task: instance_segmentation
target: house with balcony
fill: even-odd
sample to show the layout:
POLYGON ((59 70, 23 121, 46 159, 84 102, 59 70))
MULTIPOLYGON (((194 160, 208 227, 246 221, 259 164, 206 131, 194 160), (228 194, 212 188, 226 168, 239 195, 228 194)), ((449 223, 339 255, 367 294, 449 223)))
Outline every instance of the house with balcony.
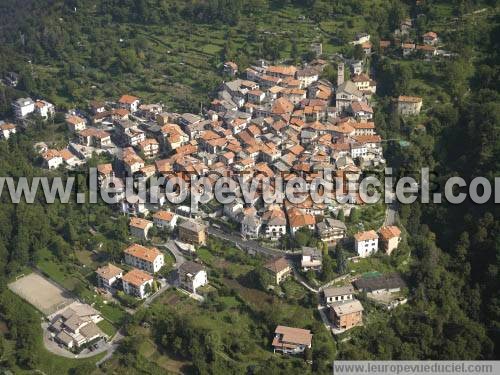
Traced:
POLYGON ((187 261, 180 266, 178 270, 178 282, 180 287, 184 289, 193 293, 196 293, 197 289, 203 286, 208 284, 208 278, 207 273, 203 265, 191 261, 187 261))
POLYGON ((319 249, 311 247, 302 247, 301 267, 303 271, 313 270, 316 271, 320 271, 322 267, 322 253, 319 249))
POLYGON ((130 265, 134 267, 148 272, 153 274, 159 271, 164 264, 164 254, 159 251, 156 247, 149 248, 138 244, 133 244, 124 250, 124 256, 126 264, 130 265))
POLYGON ((116 266, 110 263, 102 267, 101 267, 96 270, 97 280, 98 287, 108 290, 113 290, 116 286, 120 284, 120 280, 123 275, 123 270, 116 266))
POLYGON ((141 270, 137 269, 133 269, 122 277, 123 289, 124 293, 138 298, 143 299, 152 291, 153 280, 153 276, 141 270))
POLYGON ((324 298, 326 303, 329 304, 336 302, 341 302, 353 300, 354 288, 350 285, 347 286, 337 287, 328 287, 323 290, 324 298))
POLYGON ((284 326, 278 325, 275 331, 274 336, 272 343, 274 353, 278 352, 284 354, 298 354, 303 353, 306 348, 312 348, 312 335, 310 330, 284 326))

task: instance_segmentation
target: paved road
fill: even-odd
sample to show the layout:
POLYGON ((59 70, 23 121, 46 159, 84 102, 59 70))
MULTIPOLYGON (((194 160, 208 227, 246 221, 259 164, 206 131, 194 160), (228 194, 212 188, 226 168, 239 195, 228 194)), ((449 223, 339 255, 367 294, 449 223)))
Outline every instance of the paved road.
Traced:
POLYGON ((122 328, 120 328, 116 333, 114 337, 108 342, 109 347, 107 353, 103 358, 96 362, 96 366, 98 367, 99 366, 106 361, 111 358, 114 353, 118 348, 122 339, 125 337, 123 333, 122 328))
POLYGON ((213 227, 209 226, 207 229, 208 234, 221 239, 232 242, 242 248, 242 249, 251 250, 270 256, 278 256, 286 254, 279 250, 264 247, 257 242, 253 240, 246 240, 240 237, 239 235, 229 234, 222 231, 213 227))
POLYGON ((174 268, 177 268, 182 264, 186 262, 186 259, 173 240, 170 240, 163 244, 153 244, 156 245, 154 246, 167 248, 174 256, 175 257, 175 261, 174 268))
POLYGON ((388 195, 392 198, 393 202, 387 204, 386 213, 385 215, 384 226, 388 226, 395 225, 396 221, 397 211, 397 202, 394 193, 388 193, 388 195))
POLYGON ((43 341, 45 348, 50 352, 59 356, 67 358, 76 359, 76 358, 80 359, 93 357, 99 354, 110 350, 111 346, 110 342, 105 343, 104 345, 93 351, 83 350, 82 353, 75 354, 68 350, 58 345, 58 343, 51 339, 51 335, 48 329, 48 323, 44 322, 42 325, 43 337, 43 341))

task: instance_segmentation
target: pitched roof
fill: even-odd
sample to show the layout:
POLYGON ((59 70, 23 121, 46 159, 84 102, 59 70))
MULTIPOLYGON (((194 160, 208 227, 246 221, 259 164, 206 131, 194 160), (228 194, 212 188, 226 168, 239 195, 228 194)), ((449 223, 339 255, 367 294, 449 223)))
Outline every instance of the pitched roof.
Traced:
POLYGON ((0 124, 0 130, 11 130, 16 128, 17 127, 13 124, 9 123, 2 123, 4 124, 0 124))
POLYGON ((396 273, 393 274, 381 275, 380 276, 361 278, 353 282, 355 287, 359 290, 366 290, 369 292, 377 290, 385 289, 389 289, 402 288, 406 287, 406 283, 402 279, 400 275, 396 273))
POLYGON ((163 210, 157 212, 152 216, 156 219, 158 219, 163 221, 167 221, 169 222, 174 218, 174 214, 172 212, 163 210))
POLYGON ((298 69, 294 66, 268 66, 266 70, 266 73, 270 73, 269 72, 281 75, 292 76, 294 76, 297 70, 298 69))
POLYGON ((135 102, 137 100, 139 100, 140 99, 134 96, 128 95, 124 95, 119 99, 119 103, 124 104, 131 104, 135 102))
POLYGON ((153 262, 156 258, 162 254, 156 247, 148 248, 144 246, 137 244, 133 244, 123 251, 125 252, 125 253, 130 255, 148 262, 153 262))
POLYGON ((373 230, 369 230, 371 231, 365 231, 356 233, 354 236, 355 240, 359 242, 363 241, 379 239, 377 233, 373 230))
POLYGON ((71 115, 66 118, 66 121, 68 124, 75 125, 82 123, 82 122, 85 123, 85 120, 79 116, 71 115))
POLYGON ((400 237, 401 233, 400 229, 396 226, 383 226, 379 231, 380 236, 385 240, 392 239, 390 238, 400 237))
POLYGON ((139 287, 145 283, 154 279, 153 278, 150 274, 135 268, 133 269, 123 276, 122 280, 136 287, 139 287))
POLYGON ((98 173, 105 175, 107 175, 113 172, 113 169, 112 164, 108 163, 104 164, 99 164, 97 165, 97 169, 98 173))
POLYGON ((133 227, 139 228, 145 230, 148 225, 152 224, 152 222, 148 220, 136 217, 131 217, 130 222, 130 226, 133 227))
POLYGON ((280 257, 271 260, 264 265, 265 268, 275 273, 281 272, 282 271, 288 268, 290 268, 290 265, 288 261, 284 257, 280 257))
POLYGON ((118 275, 123 272, 123 270, 116 266, 110 263, 108 263, 108 264, 104 266, 97 269, 96 272, 99 276, 103 278, 108 280, 118 275))
POLYGON ((282 335, 281 341, 295 344, 306 345, 308 346, 311 345, 312 339, 312 335, 310 330, 284 326, 278 325, 274 333, 282 335))
POLYGON ((354 292, 354 288, 350 285, 346 286, 336 287, 330 287, 323 289, 323 292, 325 296, 325 298, 333 297, 351 294, 355 293, 354 292))
POLYGON ((274 103, 272 107, 272 113, 275 114, 287 114, 292 112, 294 107, 294 106, 290 101, 285 98, 281 97, 283 98, 278 98, 274 103))
POLYGON ((205 226, 202 224, 193 220, 187 220, 183 222, 178 226, 181 228, 189 230, 189 231, 200 232, 205 230, 205 226))
POLYGON ((180 271, 185 274, 189 274, 196 275, 196 274, 204 269, 203 265, 190 261, 188 261, 184 263, 179 267, 179 271, 180 271))

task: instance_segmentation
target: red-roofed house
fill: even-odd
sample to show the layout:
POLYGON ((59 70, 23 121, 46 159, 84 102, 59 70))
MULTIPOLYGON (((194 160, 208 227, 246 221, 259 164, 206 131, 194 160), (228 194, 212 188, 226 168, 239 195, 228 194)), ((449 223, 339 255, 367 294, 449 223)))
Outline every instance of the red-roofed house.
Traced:
POLYGON ((400 229, 396 226, 384 226, 379 230, 380 240, 382 246, 385 250, 389 256, 398 246, 401 240, 401 233, 400 229))
POLYGON ((355 249, 360 257, 367 257, 375 253, 378 249, 378 234, 373 230, 369 230, 371 231, 367 231, 359 232, 354 235, 355 245, 355 249))
POLYGON ((119 100, 118 102, 120 107, 128 110, 132 113, 137 111, 140 101, 140 99, 134 96, 128 95, 123 95, 119 100))
POLYGON ((274 352, 280 352, 284 354, 298 354, 303 352, 307 348, 311 349, 312 343, 312 336, 313 336, 309 330, 302 329, 283 326, 278 326, 275 331, 275 336, 272 343, 274 352))

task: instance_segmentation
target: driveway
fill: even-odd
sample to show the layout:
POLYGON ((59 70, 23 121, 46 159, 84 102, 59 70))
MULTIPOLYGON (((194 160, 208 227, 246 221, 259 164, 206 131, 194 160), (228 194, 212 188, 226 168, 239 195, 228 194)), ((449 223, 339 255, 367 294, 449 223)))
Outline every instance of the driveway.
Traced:
POLYGON ((163 244, 154 244, 154 246, 167 248, 173 255, 175 259, 175 264, 173 265, 176 269, 180 267, 180 265, 181 265, 186 262, 186 260, 184 256, 173 240, 170 240, 163 244))
POLYGON ((75 354, 64 348, 58 345, 58 343, 51 339, 51 335, 48 329, 48 325, 47 321, 42 323, 43 338, 43 342, 46 349, 50 352, 56 355, 68 358, 74 359, 78 359, 89 358, 110 350, 112 346, 112 340, 106 343, 97 349, 92 351, 84 350, 80 354, 75 354))

